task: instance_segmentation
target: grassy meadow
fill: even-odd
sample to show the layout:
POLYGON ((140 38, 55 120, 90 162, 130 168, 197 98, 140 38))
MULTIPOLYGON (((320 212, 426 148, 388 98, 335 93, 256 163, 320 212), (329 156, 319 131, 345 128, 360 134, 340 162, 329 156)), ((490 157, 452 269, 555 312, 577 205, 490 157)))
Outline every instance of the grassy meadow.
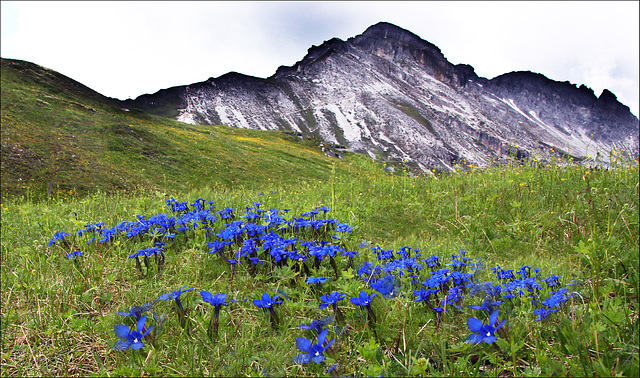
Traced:
POLYGON ((34 201, 18 198, 2 202, 2 376, 64 375, 289 376, 462 376, 638 376, 638 161, 605 171, 569 164, 551 164, 537 168, 515 162, 501 167, 473 168, 433 178, 386 173, 377 163, 355 157, 348 159, 352 171, 334 172, 327 180, 291 185, 251 185, 148 193, 97 193, 88 197, 34 201), (271 220, 269 209, 289 209, 284 220, 316 217, 350 224, 350 231, 339 232, 326 225, 316 232, 281 224, 272 230, 300 240, 292 247, 303 252, 302 242, 322 240, 358 253, 351 261, 338 253, 332 261, 285 259, 276 264, 263 243, 253 252, 260 262, 256 266, 239 255, 244 243, 238 241, 221 252, 211 253, 211 244, 232 220, 221 218, 225 207, 235 208, 236 221, 267 226, 271 220), (107 241, 86 243, 94 234, 76 235, 88 225, 103 222, 106 228, 163 214, 176 217, 194 210, 200 197, 217 221, 165 232, 178 234, 163 247, 166 259, 159 270, 157 255, 148 259, 150 269, 128 257, 162 239, 157 228, 128 238, 123 230, 107 241), (552 275, 559 276, 556 287, 567 287, 571 293, 555 311, 538 321, 534 312, 553 290, 545 284, 534 292, 538 301, 532 301, 531 289, 505 300, 508 279, 499 280, 492 268, 520 271, 523 266, 539 269, 538 282, 552 275), (375 248, 396 253, 406 246, 422 267, 400 276, 401 267, 390 271, 394 275, 392 295, 373 297, 369 309, 351 302, 362 290, 373 295, 372 283, 389 272, 361 272, 364 262, 383 265, 400 258, 377 258, 375 248), (444 295, 428 306, 414 294, 437 271, 425 262, 431 256, 439 256, 452 284, 456 270, 473 273, 468 287, 462 287, 462 298, 434 312, 444 295), (506 320, 493 343, 464 343, 469 334, 468 317, 485 322, 489 312, 468 307, 482 304, 487 292, 476 290, 483 282, 502 283, 504 290, 490 300, 500 301, 498 321, 506 320), (297 327, 335 315, 331 308, 320 309, 321 297, 332 292, 344 293, 345 299, 337 303, 343 315, 321 323, 328 330, 324 347, 334 338, 321 363, 293 361, 300 352, 295 339, 306 338, 316 344, 317 331, 297 327), (115 350, 117 323, 136 329, 134 317, 116 314, 151 302, 145 326, 153 326, 141 349, 115 350), (202 300, 201 290, 237 301, 221 308, 215 337, 210 329, 215 308, 202 300), (253 302, 265 293, 282 295, 274 307, 278 322, 253 302), (174 300, 155 300, 182 287, 181 312, 174 300), (307 284, 308 277, 332 277, 321 285, 307 284), (180 213, 166 204, 173 198, 185 208, 180 213), (69 235, 48 245, 59 231, 69 235), (73 259, 64 257, 78 249, 83 254, 73 259), (238 255, 239 264, 230 264, 227 259, 238 255), (466 260, 466 267, 447 263, 466 260))
POLYGON ((173 191, 217 184, 231 186, 262 182, 268 184, 277 177, 279 184, 295 184, 307 180, 321 180, 329 175, 333 169, 332 160, 324 155, 313 139, 302 140, 284 132, 235 129, 220 125, 191 125, 124 107, 124 103, 105 97, 58 73, 27 62, 2 59, 2 106, 0 194, 3 198, 24 196, 30 200, 72 195, 82 197, 98 190, 109 192, 116 190, 143 191, 154 189, 173 191))
POLYGON ((382 161, 344 152, 343 160, 326 156, 312 137, 303 139, 281 132, 233 129, 220 125, 190 125, 129 108, 51 70, 25 62, 2 59, 0 297, 1 376, 639 376, 638 321, 639 178, 637 155, 611 151, 611 169, 592 168, 559 156, 552 161, 502 161, 483 168, 460 164, 454 172, 417 175, 396 164, 390 173, 382 161))

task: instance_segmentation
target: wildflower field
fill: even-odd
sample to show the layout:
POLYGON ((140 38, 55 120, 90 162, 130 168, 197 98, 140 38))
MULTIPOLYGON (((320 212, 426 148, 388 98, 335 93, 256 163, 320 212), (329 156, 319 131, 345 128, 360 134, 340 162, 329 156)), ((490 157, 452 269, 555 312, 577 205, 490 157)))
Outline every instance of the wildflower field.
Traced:
POLYGON ((513 161, 486 168, 463 166, 453 173, 427 177, 385 172, 380 165, 367 159, 347 158, 342 169, 334 169, 328 179, 279 184, 278 177, 232 186, 219 185, 178 191, 98 192, 82 197, 55 195, 50 200, 2 199, 1 376, 583 376, 639 376, 638 337, 638 158, 601 170, 563 160, 547 163, 513 161))

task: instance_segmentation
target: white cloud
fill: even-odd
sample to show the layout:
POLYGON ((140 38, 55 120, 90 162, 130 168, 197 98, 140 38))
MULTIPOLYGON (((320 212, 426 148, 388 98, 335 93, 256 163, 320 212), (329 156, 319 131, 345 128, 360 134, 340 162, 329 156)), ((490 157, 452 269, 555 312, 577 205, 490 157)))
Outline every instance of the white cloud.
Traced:
POLYGON ((510 71, 527 70, 541 73, 552 79, 587 85, 598 94, 606 87, 638 115, 639 2, 586 1, 582 2, 434 2, 430 1, 314 2, 170 2, 22 2, 2 1, 2 57, 28 60, 56 70, 108 96, 120 98, 134 97, 172 86, 188 84, 233 71, 267 78, 281 65, 292 65, 303 58, 308 48, 334 37, 345 39, 361 33, 369 26, 381 21, 391 22, 438 46, 452 63, 471 64, 480 76, 491 78, 510 71))

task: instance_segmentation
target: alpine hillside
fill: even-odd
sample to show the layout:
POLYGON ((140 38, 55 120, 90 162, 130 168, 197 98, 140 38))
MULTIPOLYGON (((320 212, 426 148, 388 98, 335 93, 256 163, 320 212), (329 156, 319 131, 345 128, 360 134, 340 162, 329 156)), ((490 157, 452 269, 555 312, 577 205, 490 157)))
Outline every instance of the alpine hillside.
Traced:
POLYGON ((510 72, 491 79, 477 76, 472 66, 451 64, 437 47, 406 30, 388 23, 382 22, 368 28, 364 33, 345 41, 335 38, 310 48, 306 56, 292 66, 281 66, 271 77, 264 79, 232 72, 203 82, 165 89, 124 102, 126 106, 193 124, 223 124, 239 128, 294 131, 303 136, 316 136, 331 145, 393 161, 404 161, 425 171, 433 169, 451 169, 455 163, 464 161, 470 164, 484 165, 495 159, 512 155, 524 157, 534 154, 548 156, 558 153, 582 159, 608 153, 612 150, 638 152, 639 120, 606 89, 597 97, 589 87, 550 80, 541 74, 530 72, 510 72))
POLYGON ((358 154, 348 154, 342 161, 322 154, 315 140, 301 141, 289 132, 240 129, 218 125, 193 125, 123 107, 119 100, 103 96, 69 77, 31 62, 1 58, 1 65, 0 199, 23 196, 30 199, 59 198, 122 191, 137 193, 152 191, 169 192, 206 187, 226 188, 259 186, 264 192, 271 184, 299 186, 328 180, 334 174, 345 172, 358 177, 361 163, 370 164, 370 159, 358 154))

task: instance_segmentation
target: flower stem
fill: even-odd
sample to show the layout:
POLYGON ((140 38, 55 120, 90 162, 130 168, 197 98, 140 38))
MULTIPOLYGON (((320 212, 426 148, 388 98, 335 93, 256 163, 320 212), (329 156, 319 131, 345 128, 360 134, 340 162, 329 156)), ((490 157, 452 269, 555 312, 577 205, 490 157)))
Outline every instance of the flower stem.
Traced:
POLYGON ((273 328, 275 329, 278 327, 279 321, 278 317, 273 307, 270 307, 269 310, 270 316, 270 320, 273 328))
POLYGON ((336 322, 340 324, 343 324, 344 322, 344 317, 342 312, 335 302, 333 305, 334 310, 334 314, 336 318, 336 322))

